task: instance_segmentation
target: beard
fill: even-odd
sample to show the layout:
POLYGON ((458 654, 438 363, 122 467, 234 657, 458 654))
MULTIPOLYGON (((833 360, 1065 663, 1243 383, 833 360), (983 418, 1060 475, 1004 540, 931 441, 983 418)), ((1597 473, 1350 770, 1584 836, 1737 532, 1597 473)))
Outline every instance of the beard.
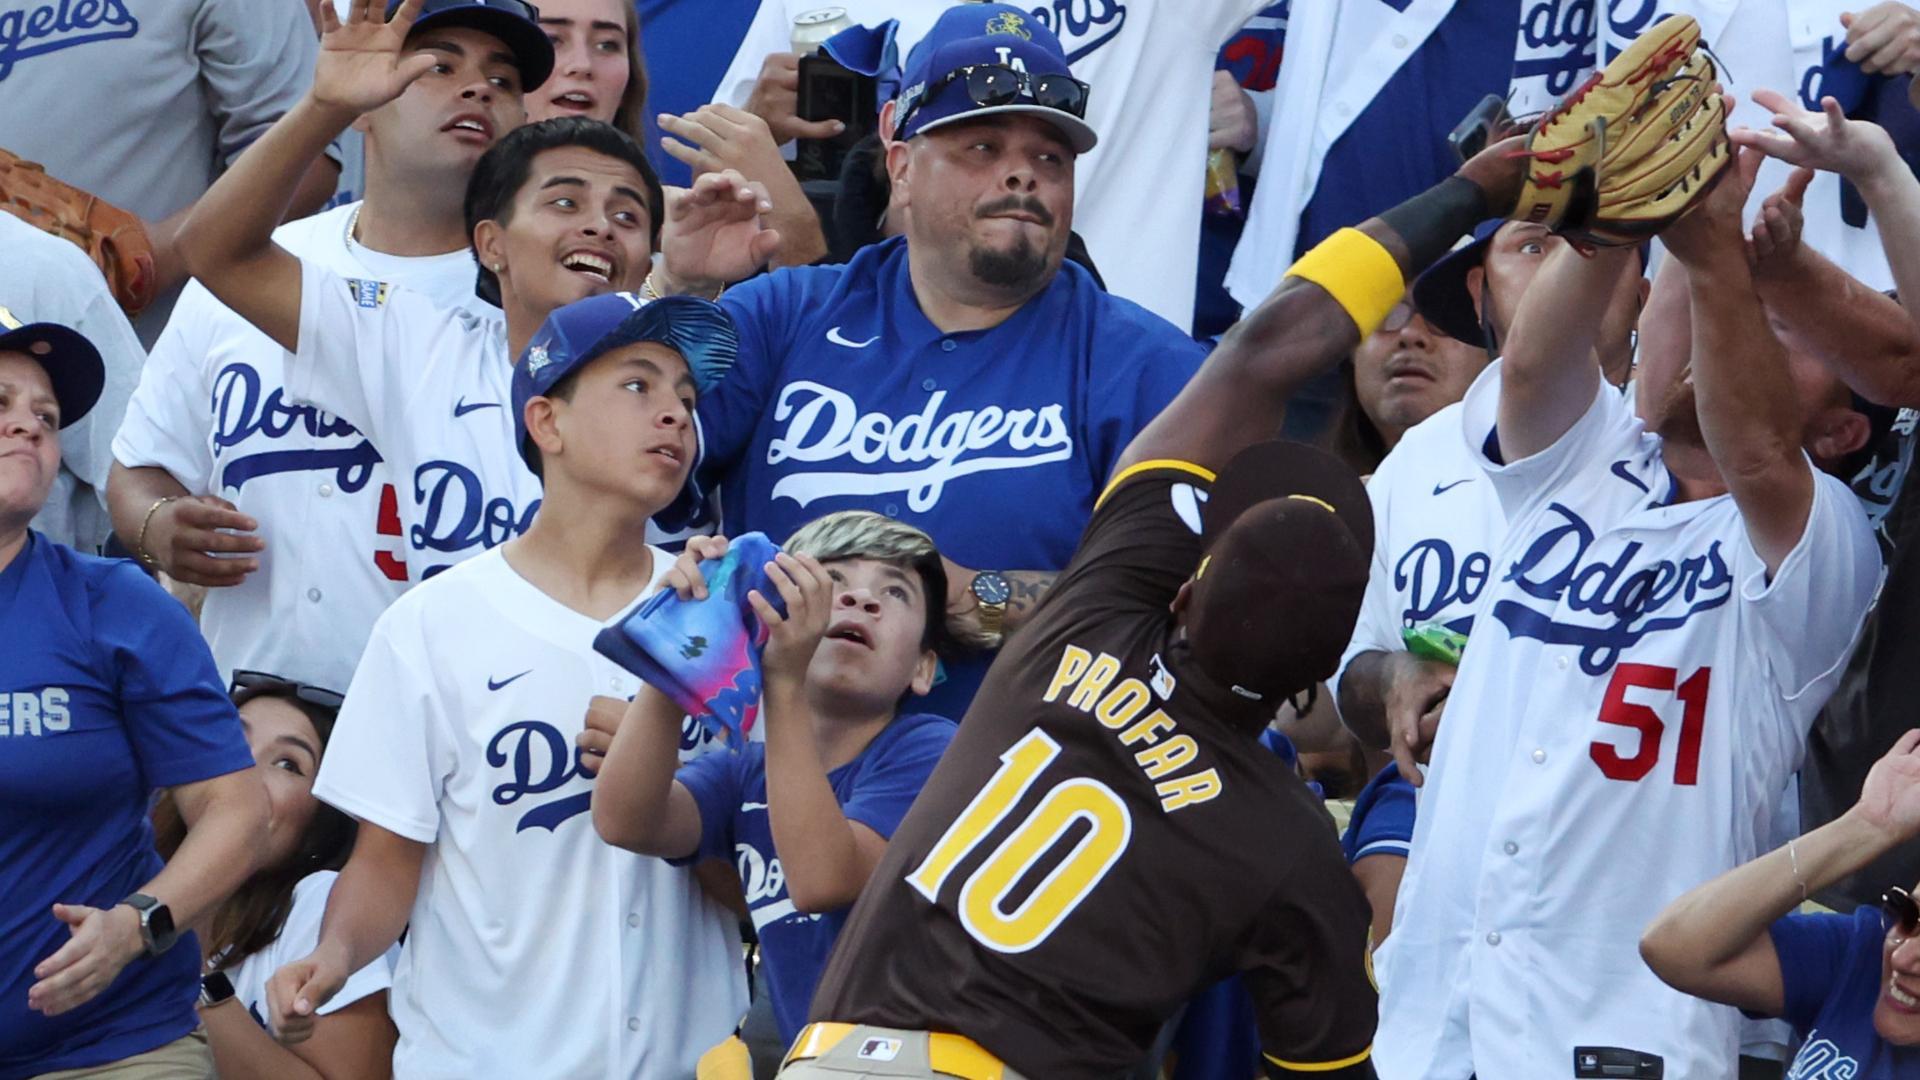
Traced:
POLYGON ((1026 290, 1036 287, 1050 271, 1046 251, 1021 238, 1009 249, 974 247, 969 253, 969 268, 972 275, 982 283, 1000 288, 1026 290))

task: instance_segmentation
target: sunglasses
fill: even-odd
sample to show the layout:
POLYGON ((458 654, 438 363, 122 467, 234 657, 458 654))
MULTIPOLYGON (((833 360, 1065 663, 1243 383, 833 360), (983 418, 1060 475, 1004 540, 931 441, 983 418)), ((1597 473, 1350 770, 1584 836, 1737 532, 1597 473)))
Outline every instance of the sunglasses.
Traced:
POLYGON ((284 696, 337 713, 343 704, 344 696, 335 691, 264 672, 248 670, 235 670, 229 690, 230 694, 245 690, 284 696))
POLYGON ((1906 889, 1895 886, 1883 893, 1881 900, 1882 909, 1892 921, 1902 943, 1916 935, 1916 930, 1920 930, 1920 905, 1906 889))
POLYGON ((903 109, 895 131, 895 140, 903 138, 908 122, 921 107, 934 99, 949 85, 957 81, 963 82, 971 102, 980 108, 1010 105, 1024 94, 1041 107, 1059 110, 1084 119, 1089 91, 1089 85, 1064 74, 1031 74, 999 63, 963 66, 932 82, 903 109))

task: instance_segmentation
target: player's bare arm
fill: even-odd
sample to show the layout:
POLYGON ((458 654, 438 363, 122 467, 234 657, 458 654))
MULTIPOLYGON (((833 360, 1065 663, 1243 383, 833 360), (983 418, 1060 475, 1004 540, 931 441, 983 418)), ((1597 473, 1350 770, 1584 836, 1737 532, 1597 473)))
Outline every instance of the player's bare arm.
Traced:
POLYGON ((784 618, 757 592, 749 593, 749 601, 770 632, 763 658, 768 822, 793 904, 801 912, 820 913, 848 906, 859 897, 885 849, 887 841, 868 826, 846 819, 830 783, 816 724, 805 690, 808 667, 830 620, 834 587, 826 569, 815 558, 782 553, 765 569, 788 608, 784 618))
POLYGON ((1273 294, 1231 329, 1179 396, 1134 438, 1115 465, 1115 475, 1140 462, 1173 458, 1216 471, 1246 446, 1272 437, 1284 418, 1286 402, 1299 387, 1339 362, 1385 315, 1389 302, 1363 324, 1327 287, 1301 275, 1316 254, 1327 258, 1329 276, 1340 278, 1344 291, 1398 299, 1406 284, 1481 219, 1508 214, 1519 191, 1525 168, 1518 137, 1500 141, 1465 163, 1457 173, 1425 193, 1357 227, 1365 240, 1338 233, 1297 263, 1273 294))
POLYGON ((351 854, 331 889, 316 948, 307 956, 281 967, 269 980, 266 989, 271 1025, 283 1043, 298 1043, 312 1036, 318 1009, 342 988, 350 974, 375 961, 398 941, 410 917, 418 889, 427 845, 361 820, 351 854))
MULTIPOLYGON (((1759 90, 1752 95, 1755 102, 1773 111, 1776 131, 1735 129, 1731 141, 1801 167, 1834 172, 1851 181, 1860 192, 1876 224, 1900 297, 1920 295, 1920 180, 1901 160, 1890 136, 1876 124, 1848 119, 1833 98, 1824 98, 1821 113, 1810 112, 1777 91, 1759 90)), ((1878 403, 1894 405, 1920 404, 1920 364, 1913 363, 1914 342, 1920 340, 1910 308, 1905 340, 1893 333, 1885 320, 1889 299, 1863 287, 1794 237, 1793 288, 1773 286, 1764 260, 1756 266, 1755 278, 1770 309, 1786 323, 1787 333, 1815 336, 1793 342, 1830 366, 1853 390, 1878 403), (1820 327, 1845 336, 1844 347, 1826 348, 1820 327), (1849 314, 1846 320, 1821 319, 1838 301, 1849 314), (1888 347, 1904 340, 1906 348, 1888 347)), ((1792 224, 1785 213, 1798 211, 1797 201, 1783 212, 1783 224, 1792 224)), ((1755 236, 1768 215, 1765 206, 1755 236)))
POLYGON ((404 53, 405 38, 420 10, 422 0, 408 0, 385 22, 374 2, 355 0, 346 23, 341 23, 328 4, 321 7, 325 27, 313 85, 305 97, 283 116, 202 196, 178 235, 177 244, 190 272, 220 300, 289 351, 297 351, 301 290, 301 262, 270 239, 304 174, 332 140, 360 115, 393 100, 437 62, 430 53, 404 53))
POLYGON ((1595 352, 1607 299, 1620 275, 1637 269, 1637 255, 1627 248, 1608 248, 1587 256, 1569 245, 1552 252, 1520 302, 1503 354, 1497 424, 1499 446, 1505 462, 1521 460, 1553 445, 1588 410, 1601 378, 1595 352))
POLYGON ((266 545, 256 534, 258 522, 220 497, 194 495, 164 468, 157 466, 128 467, 115 462, 110 469, 107 493, 108 507, 116 535, 144 564, 155 566, 182 583, 210 587, 226 587, 240 584, 260 565, 256 556, 266 545))
POLYGON ((599 769, 590 802, 594 828, 605 842, 637 853, 666 858, 686 857, 697 850, 701 834, 700 812, 690 792, 674 778, 684 713, 676 703, 651 686, 643 686, 626 710, 599 769))
POLYGON ((1685 267, 1692 317, 1691 377, 1697 398, 1700 429, 1708 452, 1739 509, 1751 543, 1772 574, 1799 542, 1814 498, 1814 471, 1801 446, 1800 420, 1785 351, 1769 327, 1746 256, 1741 212, 1761 157, 1757 152, 1744 148, 1719 186, 1692 212, 1661 234, 1670 252, 1685 267))

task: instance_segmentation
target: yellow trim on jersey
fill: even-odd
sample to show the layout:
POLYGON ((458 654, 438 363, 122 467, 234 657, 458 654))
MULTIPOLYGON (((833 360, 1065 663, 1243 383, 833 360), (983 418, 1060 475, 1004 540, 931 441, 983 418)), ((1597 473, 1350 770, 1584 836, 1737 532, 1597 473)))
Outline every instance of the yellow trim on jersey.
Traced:
POLYGON ((1356 325, 1362 340, 1370 336, 1405 295, 1407 284, 1396 260, 1377 240, 1356 228, 1341 228, 1298 259, 1283 275, 1304 279, 1320 286, 1344 309, 1356 325))
POLYGON ((1123 469, 1110 480, 1096 501, 1096 511, 1119 485, 1136 474, 1152 469, 1172 469, 1192 474, 1211 484, 1217 477, 1215 473, 1199 465, 1176 459, 1153 459, 1136 463, 1123 469))
POLYGON ((1370 1045, 1359 1053, 1336 1061, 1311 1063, 1307 1062, 1292 1062, 1281 1059, 1271 1054, 1263 1054, 1266 1060, 1283 1069, 1299 1072, 1329 1072, 1353 1066, 1369 1058, 1372 1049, 1370 1045))
MULTIPOLYGON (((1004 1080, 1006 1067, 993 1055, 968 1038, 953 1033, 927 1032, 929 1066, 933 1071, 968 1080, 1004 1080)), ((856 1024, 838 1022, 815 1022, 804 1028, 783 1061, 782 1066, 824 1056, 858 1028, 856 1024)))

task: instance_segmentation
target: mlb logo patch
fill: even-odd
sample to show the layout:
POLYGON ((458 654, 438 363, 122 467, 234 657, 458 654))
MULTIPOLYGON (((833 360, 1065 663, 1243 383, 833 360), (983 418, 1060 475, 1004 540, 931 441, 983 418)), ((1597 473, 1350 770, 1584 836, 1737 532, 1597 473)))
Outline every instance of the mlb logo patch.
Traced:
POLYGON ((383 305, 388 296, 390 287, 388 283, 374 280, 348 278, 346 283, 355 302, 359 307, 367 309, 376 309, 383 305))
POLYGON ((903 1047, 902 1040, 884 1037, 873 1037, 865 1040, 856 1055, 857 1059, 887 1062, 895 1060, 903 1047))

